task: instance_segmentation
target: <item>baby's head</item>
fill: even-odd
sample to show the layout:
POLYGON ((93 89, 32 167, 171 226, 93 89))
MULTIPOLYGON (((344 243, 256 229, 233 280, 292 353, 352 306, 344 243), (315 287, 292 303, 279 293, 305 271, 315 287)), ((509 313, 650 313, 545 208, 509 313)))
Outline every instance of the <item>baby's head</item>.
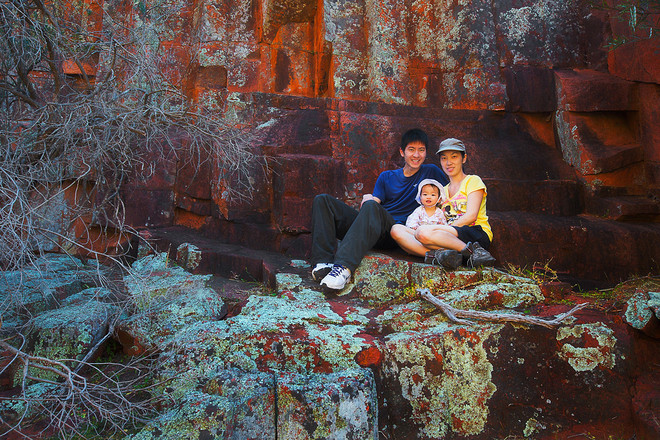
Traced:
POLYGON ((441 189, 442 185, 437 181, 433 179, 423 179, 418 186, 418 192, 416 197, 416 201, 420 204, 428 207, 435 206, 441 201, 441 189))

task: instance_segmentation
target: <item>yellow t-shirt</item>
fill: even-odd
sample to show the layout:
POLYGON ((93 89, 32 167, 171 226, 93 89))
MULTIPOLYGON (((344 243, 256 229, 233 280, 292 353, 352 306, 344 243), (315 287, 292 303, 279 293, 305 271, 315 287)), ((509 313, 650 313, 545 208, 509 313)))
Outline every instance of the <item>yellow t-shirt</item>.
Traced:
POLYGON ((447 220, 450 225, 457 219, 466 213, 467 205, 467 199, 469 194, 475 191, 484 190, 484 196, 481 202, 476 221, 469 226, 480 225, 492 242, 493 234, 486 213, 486 187, 481 178, 476 175, 467 175, 460 184, 459 190, 450 198, 448 193, 449 185, 443 186, 444 200, 441 206, 447 220))

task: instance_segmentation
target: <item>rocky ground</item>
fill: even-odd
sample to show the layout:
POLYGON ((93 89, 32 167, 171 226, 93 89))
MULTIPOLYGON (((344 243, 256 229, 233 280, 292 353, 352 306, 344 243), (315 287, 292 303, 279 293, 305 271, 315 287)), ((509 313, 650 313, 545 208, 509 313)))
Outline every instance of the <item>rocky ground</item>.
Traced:
MULTIPOLYGON (((137 358, 148 354, 158 367, 151 370, 149 393, 158 403, 141 428, 114 437, 130 439, 334 439, 653 438, 660 436, 660 372, 658 330, 660 295, 657 277, 637 287, 626 304, 611 291, 608 300, 577 295, 565 284, 547 278, 516 276, 498 269, 444 271, 437 267, 375 253, 365 258, 347 288, 337 294, 327 294, 308 278, 309 266, 304 260, 285 260, 278 269, 264 268, 264 284, 191 273, 205 257, 192 245, 182 245, 174 262, 165 254, 151 254, 138 259, 115 290, 95 286, 83 262, 56 254, 47 258, 50 276, 44 282, 43 272, 22 274, 22 309, 31 315, 4 312, 2 332, 7 337, 29 318, 24 351, 51 359, 83 359, 91 350, 104 357, 113 345, 106 335, 119 342, 126 356, 137 358), (428 289, 434 296, 455 308, 518 316, 540 316, 549 320, 586 301, 589 305, 553 328, 518 323, 477 321, 454 323, 432 304, 420 298, 418 289, 428 289)), ((38 415, 16 395, 23 371, 12 354, 5 350, 3 360, 1 417, 11 423, 38 415)), ((59 381, 52 371, 39 371, 40 382, 26 381, 28 393, 39 400, 52 391, 42 380, 59 381)), ((5 295, 19 275, 6 273, 2 281, 5 295)))

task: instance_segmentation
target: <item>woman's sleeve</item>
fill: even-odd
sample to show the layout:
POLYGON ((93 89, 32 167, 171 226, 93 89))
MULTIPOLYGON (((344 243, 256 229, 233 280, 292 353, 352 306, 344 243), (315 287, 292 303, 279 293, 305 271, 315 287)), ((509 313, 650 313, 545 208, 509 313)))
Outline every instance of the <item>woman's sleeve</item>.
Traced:
POLYGON ((486 194, 486 187, 483 181, 478 175, 472 175, 467 178, 465 189, 467 195, 475 191, 482 190, 484 191, 484 194, 486 194))

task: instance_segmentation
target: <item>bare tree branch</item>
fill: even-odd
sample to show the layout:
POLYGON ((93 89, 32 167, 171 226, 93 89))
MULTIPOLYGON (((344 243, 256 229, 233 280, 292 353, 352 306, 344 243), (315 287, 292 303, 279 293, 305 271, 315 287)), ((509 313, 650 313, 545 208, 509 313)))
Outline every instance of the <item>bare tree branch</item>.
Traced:
POLYGON ((579 304, 569 311, 559 315, 553 319, 547 319, 542 317, 512 314, 495 313, 471 310, 465 310, 457 309, 432 295, 429 289, 416 289, 422 298, 430 302, 437 307, 453 322, 460 324, 472 325, 475 322, 460 318, 472 319, 480 321, 495 322, 509 322, 536 325, 548 328, 554 328, 578 311, 586 307, 588 303, 579 304))

